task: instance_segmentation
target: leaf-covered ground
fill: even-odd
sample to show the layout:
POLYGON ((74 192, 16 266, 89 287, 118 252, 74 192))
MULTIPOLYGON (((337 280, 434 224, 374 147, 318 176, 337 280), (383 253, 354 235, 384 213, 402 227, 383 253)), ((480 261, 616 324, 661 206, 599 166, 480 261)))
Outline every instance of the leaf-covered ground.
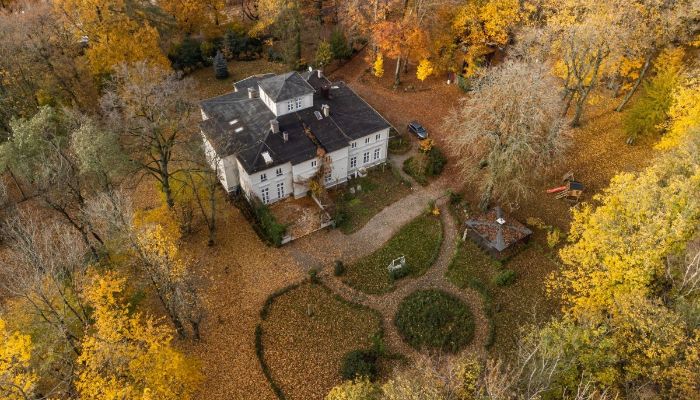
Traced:
POLYGON ((347 352, 357 349, 368 349, 372 344, 372 337, 380 331, 380 317, 375 313, 367 309, 341 301, 322 286, 306 283, 276 298, 270 307, 268 315, 262 324, 265 359, 275 380, 280 386, 289 400, 322 399, 331 388, 341 382, 340 370, 342 359, 347 352))

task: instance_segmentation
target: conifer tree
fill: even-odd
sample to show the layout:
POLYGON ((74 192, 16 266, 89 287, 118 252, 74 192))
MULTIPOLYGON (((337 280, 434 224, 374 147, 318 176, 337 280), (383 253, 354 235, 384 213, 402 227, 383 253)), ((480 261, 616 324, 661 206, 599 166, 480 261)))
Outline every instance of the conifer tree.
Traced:
POLYGON ((219 79, 225 79, 229 77, 229 73, 226 61, 221 51, 217 51, 213 61, 213 66, 216 78, 219 79))

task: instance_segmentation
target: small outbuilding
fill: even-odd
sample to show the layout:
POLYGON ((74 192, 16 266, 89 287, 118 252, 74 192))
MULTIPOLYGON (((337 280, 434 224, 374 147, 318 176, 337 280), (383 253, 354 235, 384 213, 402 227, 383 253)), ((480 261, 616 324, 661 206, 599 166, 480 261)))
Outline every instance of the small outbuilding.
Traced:
POLYGON ((463 237, 464 241, 468 236, 480 246, 495 258, 502 259, 514 254, 520 246, 520 245, 529 241, 532 231, 522 224, 508 215, 499 207, 495 207, 488 211, 465 222, 465 231, 463 237))

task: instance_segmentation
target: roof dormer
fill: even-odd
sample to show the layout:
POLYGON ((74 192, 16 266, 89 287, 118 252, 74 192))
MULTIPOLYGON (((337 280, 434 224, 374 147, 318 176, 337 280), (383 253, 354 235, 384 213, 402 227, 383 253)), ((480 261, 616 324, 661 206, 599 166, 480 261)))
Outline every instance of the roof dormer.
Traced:
POLYGON ((275 115, 280 116, 314 106, 313 105, 313 98, 314 88, 296 72, 290 72, 260 80, 259 85, 260 97, 275 115))

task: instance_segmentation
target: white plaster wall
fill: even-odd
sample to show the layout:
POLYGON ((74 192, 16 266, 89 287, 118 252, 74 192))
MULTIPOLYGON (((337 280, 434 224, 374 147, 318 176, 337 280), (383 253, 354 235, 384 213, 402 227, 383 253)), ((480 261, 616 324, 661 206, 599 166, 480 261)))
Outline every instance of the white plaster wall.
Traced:
POLYGON ((367 168, 384 162, 387 160, 388 148, 389 128, 379 131, 353 141, 357 143, 357 147, 353 149, 351 145, 348 148, 347 174, 350 175, 354 174, 359 168, 367 168), (350 168, 350 161, 352 157, 356 157, 357 163, 355 168, 350 168), (369 152, 369 162, 365 163, 363 161, 364 152, 369 152), (380 150, 380 155, 378 159, 374 159, 374 152, 378 147, 380 150), (365 143, 365 139, 369 139, 369 143, 365 143))
MULTIPOLYGON (((248 175, 244 170, 241 170, 241 186, 248 197, 256 197, 262 200, 262 189, 268 188, 269 192, 269 204, 290 196, 293 194, 292 173, 292 167, 290 162, 284 164, 275 166, 271 168, 248 175), (284 186, 284 192, 282 197, 278 196, 277 184, 281 182, 284 186), (266 174, 267 180, 261 181, 261 174, 266 174), (277 175, 277 169, 281 169, 281 175, 277 175)), ((239 167, 241 165, 237 160, 239 167)))

